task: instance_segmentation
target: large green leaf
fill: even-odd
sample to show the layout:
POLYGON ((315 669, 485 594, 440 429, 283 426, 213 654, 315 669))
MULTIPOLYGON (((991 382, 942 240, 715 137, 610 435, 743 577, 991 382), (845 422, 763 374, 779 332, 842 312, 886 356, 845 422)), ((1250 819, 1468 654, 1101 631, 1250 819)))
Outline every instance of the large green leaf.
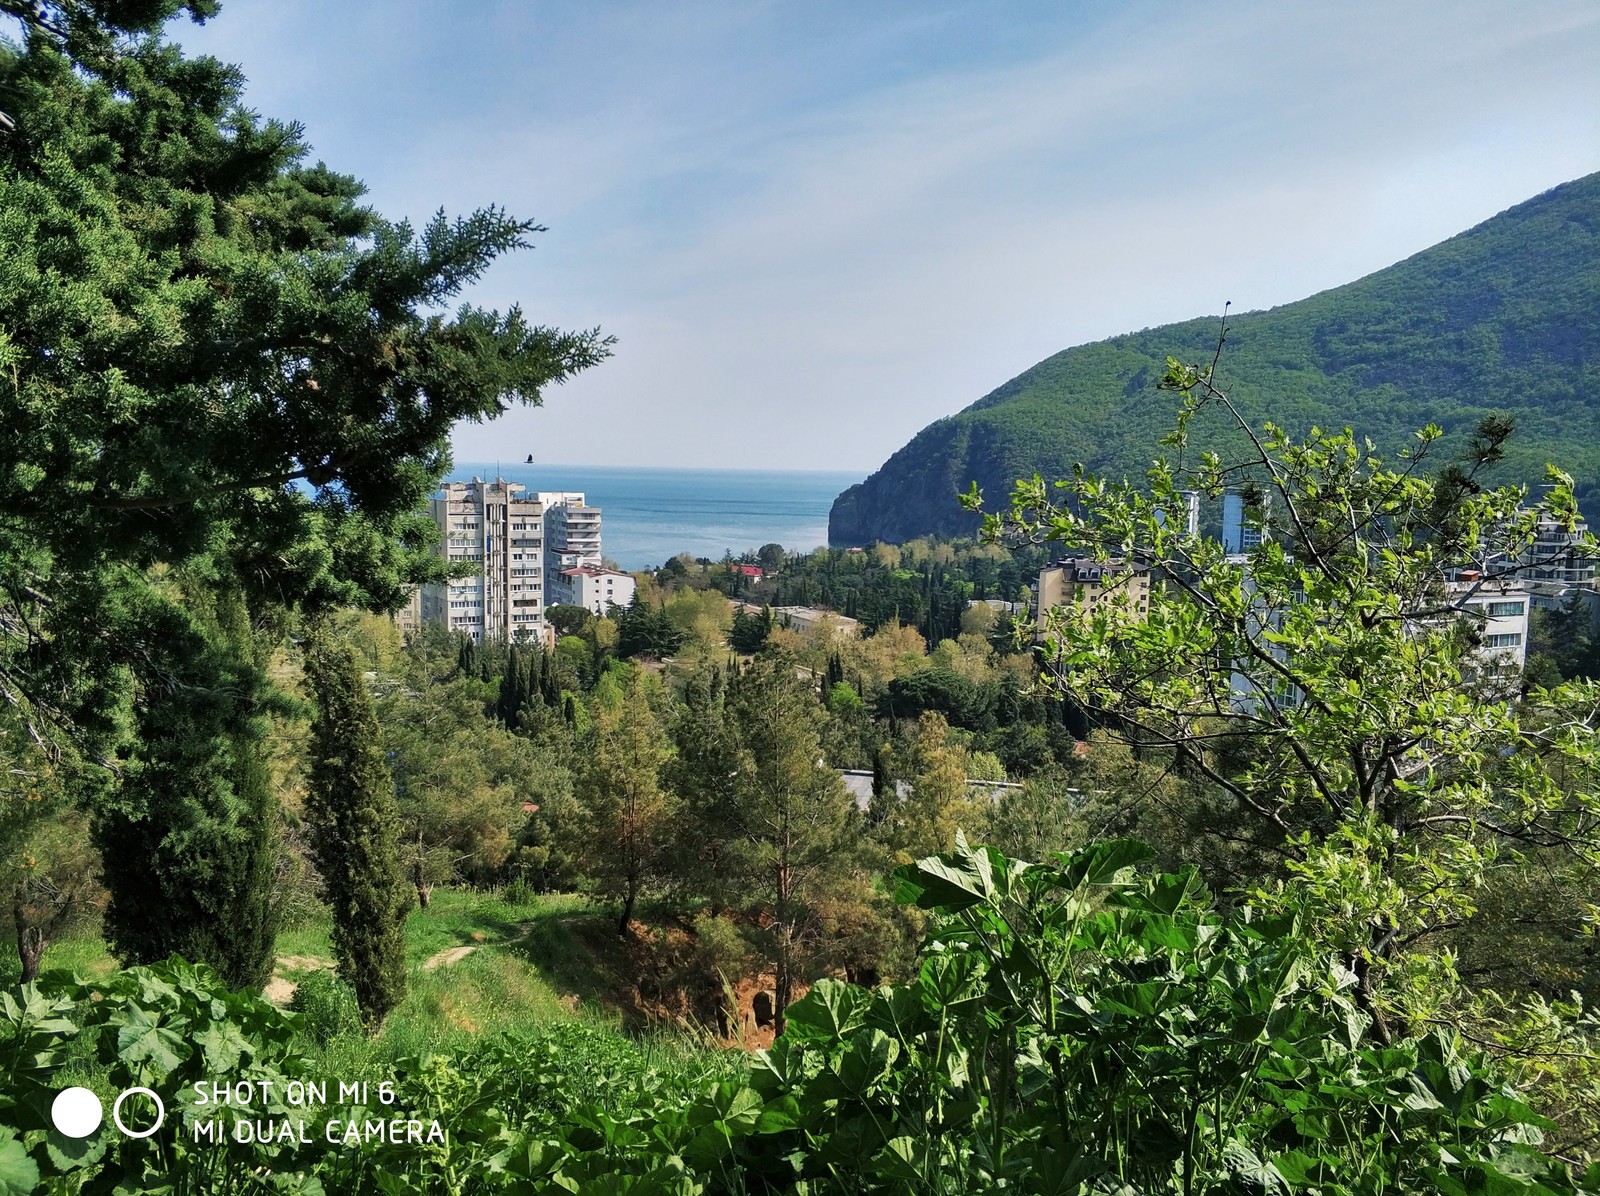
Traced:
POLYGON ((839 1041, 863 1022, 871 998, 867 990, 830 978, 824 978, 818 982, 804 998, 789 1007, 786 1013, 786 1034, 802 1039, 839 1041))
POLYGON ((926 858, 897 869, 895 875, 897 882, 896 899, 903 903, 914 903, 922 909, 938 909, 954 913, 996 898, 997 894, 993 864, 988 851, 973 852, 962 844, 955 853, 926 858))
POLYGON ((158 1018, 141 1008, 134 1006, 128 1009, 125 1020, 117 1035, 118 1053, 123 1061, 137 1069, 140 1064, 150 1064, 163 1076, 179 1066, 187 1049, 184 1040, 172 1030, 160 1024, 158 1018))
POLYGON ((1103 887, 1121 887, 1132 882, 1135 867, 1155 859, 1155 852, 1146 844, 1136 839, 1123 838, 1100 842, 1077 853, 1059 853, 1058 885, 1070 891, 1084 886, 1103 887))
POLYGON ((37 1190, 40 1178, 37 1165, 28 1155, 22 1143, 12 1136, 9 1129, 0 1128, 0 1196, 28 1196, 37 1190))
POLYGON ((1189 866, 1176 873, 1163 873, 1153 877, 1142 889, 1113 895, 1108 902, 1121 907, 1140 910, 1172 917, 1183 911, 1208 908, 1212 897, 1193 866, 1189 866))

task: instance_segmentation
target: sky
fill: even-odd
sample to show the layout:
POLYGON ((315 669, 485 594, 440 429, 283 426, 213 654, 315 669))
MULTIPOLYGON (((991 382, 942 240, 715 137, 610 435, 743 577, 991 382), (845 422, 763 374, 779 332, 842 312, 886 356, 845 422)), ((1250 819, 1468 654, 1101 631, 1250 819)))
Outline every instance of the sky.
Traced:
POLYGON ((534 323, 615 335, 612 359, 491 423, 456 428, 456 458, 585 464, 871 471, 927 423, 959 410, 1048 355, 1073 345, 1199 315, 1273 307, 1355 279, 1413 254, 1555 185, 1600 169, 1600 7, 1591 0, 1503 0, 1177 3, 611 2, 604 0, 227 0, 207 26, 173 25, 174 40, 243 66, 251 108, 303 124, 315 158, 363 180, 378 212, 415 222, 495 204, 546 226, 532 248, 501 259, 467 297, 487 307, 519 305, 534 323))

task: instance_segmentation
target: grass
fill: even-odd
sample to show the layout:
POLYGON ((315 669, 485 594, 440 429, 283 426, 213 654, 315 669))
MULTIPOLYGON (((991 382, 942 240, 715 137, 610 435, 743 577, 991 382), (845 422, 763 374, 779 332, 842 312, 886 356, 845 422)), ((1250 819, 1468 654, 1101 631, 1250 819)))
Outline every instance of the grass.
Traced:
MULTIPOLYGON (((615 993, 618 981, 615 972, 574 932, 581 928, 590 929, 602 922, 609 929, 614 919, 607 910, 578 895, 555 895, 541 900, 539 910, 512 949, 567 995, 578 997, 594 1016, 609 1008, 598 996, 615 993)), ((584 939, 603 940, 605 935, 587 934, 584 939)))
MULTIPOLYGON (((619 1033, 624 1023, 616 995, 624 969, 609 954, 611 913, 578 895, 550 895, 519 902, 493 892, 438 888, 428 910, 414 909, 406 922, 408 989, 404 1002, 389 1015, 380 1034, 371 1039, 358 1032, 339 1034, 320 1049, 319 1070, 341 1075, 378 1075, 403 1058, 459 1053, 484 1039, 507 1032, 577 1021, 619 1033), (441 953, 460 946, 473 949, 455 962, 429 970, 423 965, 441 953)), ((51 946, 44 959, 45 969, 89 976, 109 974, 119 966, 92 928, 51 946)), ((280 931, 276 949, 279 961, 333 961, 331 912, 322 907, 312 917, 280 931)), ((695 1052, 695 1047, 677 1034, 658 1032, 632 1036, 640 1048, 663 1063, 695 1052)), ((292 982, 321 968, 280 964, 276 973, 292 982)), ((18 972, 16 957, 0 961, 0 983, 15 984, 18 972)))
MULTIPOLYGON (((598 971, 569 966, 572 943, 562 949, 561 918, 588 906, 582 898, 555 895, 521 903, 492 892, 437 888, 428 909, 414 909, 406 923, 408 987, 404 1002, 389 1015, 380 1034, 371 1040, 359 1034, 339 1035, 323 1048, 325 1065, 341 1073, 377 1069, 404 1057, 457 1053, 489 1035, 575 1020, 596 1022, 617 1028, 618 1018, 605 1015, 603 1003, 586 999, 603 979, 598 971), (424 966, 442 953, 463 946, 472 950, 456 961, 429 969, 424 966)), ((281 933, 278 957, 332 959, 331 918, 325 909, 312 920, 281 933)), ((281 975, 293 980, 305 972, 281 967, 281 975)))

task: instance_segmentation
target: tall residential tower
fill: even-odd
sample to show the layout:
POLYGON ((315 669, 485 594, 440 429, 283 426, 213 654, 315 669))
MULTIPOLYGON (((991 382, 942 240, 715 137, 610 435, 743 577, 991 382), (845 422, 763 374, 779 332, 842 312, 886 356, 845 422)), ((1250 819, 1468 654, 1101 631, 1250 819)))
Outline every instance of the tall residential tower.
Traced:
POLYGON ((479 639, 542 640, 546 637, 544 613, 544 505, 536 498, 526 497, 523 486, 498 479, 492 482, 446 483, 429 506, 442 535, 439 549, 450 561, 471 561, 475 567, 472 575, 422 587, 422 618, 479 639))

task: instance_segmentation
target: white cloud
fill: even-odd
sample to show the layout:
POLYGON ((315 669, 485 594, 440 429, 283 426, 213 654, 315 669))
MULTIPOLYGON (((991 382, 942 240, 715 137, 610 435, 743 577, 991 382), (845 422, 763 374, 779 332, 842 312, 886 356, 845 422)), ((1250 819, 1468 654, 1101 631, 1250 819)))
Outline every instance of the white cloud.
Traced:
POLYGON ((351 5, 328 44, 296 49, 311 8, 232 1, 216 29, 243 15, 224 55, 244 59, 266 110, 302 115, 329 161, 367 177, 381 210, 418 214, 497 201, 552 225, 537 250, 502 262, 479 290, 485 302, 519 301, 538 320, 617 333, 617 359, 550 394, 547 408, 458 432, 458 456, 474 459, 508 441, 536 445, 540 459, 616 463, 871 468, 928 421, 958 409, 1050 352, 1085 340, 1213 311, 1276 305, 1381 268, 1542 189, 1600 167, 1600 83, 1589 67, 1600 40, 1600 13, 1587 3, 1418 3, 1133 5, 1114 14, 1057 9, 1016 34, 1010 5, 876 11, 805 6, 351 5))

